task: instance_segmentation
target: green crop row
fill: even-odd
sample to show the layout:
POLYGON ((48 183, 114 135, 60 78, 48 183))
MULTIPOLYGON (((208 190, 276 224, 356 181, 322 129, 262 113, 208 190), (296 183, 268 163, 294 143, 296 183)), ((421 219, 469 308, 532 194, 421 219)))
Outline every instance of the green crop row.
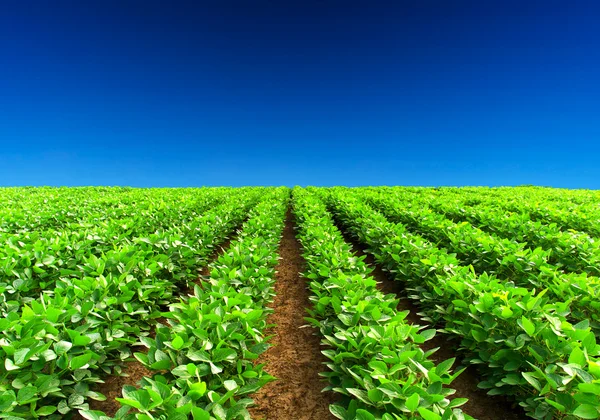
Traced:
POLYGON ((45 232, 51 230, 79 229, 83 226, 91 226, 101 223, 117 222, 122 220, 125 225, 128 219, 135 219, 141 222, 146 222, 150 228, 158 228, 155 223, 169 223, 161 217, 152 217, 162 214, 156 210, 167 209, 169 213, 181 216, 178 220, 185 219, 186 213, 202 211, 202 207, 221 196, 229 194, 234 190, 230 188, 178 189, 142 189, 89 187, 91 188, 62 188, 18 189, 20 194, 15 197, 0 191, 0 233, 37 232, 45 232))
POLYGON ((455 188, 454 192, 465 198, 468 197, 472 204, 478 204, 487 206, 492 205, 512 212, 525 213, 533 220, 549 224, 553 223, 565 230, 573 229, 585 232, 596 237, 600 237, 600 209, 598 205, 599 197, 587 192, 589 199, 586 203, 579 201, 574 203, 556 198, 570 195, 564 192, 560 195, 542 193, 517 194, 513 191, 502 191, 494 190, 490 195, 483 195, 476 192, 467 193, 455 188))
POLYGON ((566 418, 594 419, 600 417, 600 347, 586 320, 574 325, 568 322, 569 303, 550 302, 544 291, 538 293, 495 278, 489 274, 476 275, 471 267, 462 266, 455 256, 408 232, 402 227, 389 222, 366 204, 349 196, 342 190, 319 191, 324 195, 339 221, 362 242, 367 245, 380 264, 398 279, 408 285, 411 297, 415 298, 433 323, 443 322, 446 332, 460 340, 459 348, 468 363, 477 364, 483 380, 478 386, 488 389, 490 394, 501 394, 515 397, 530 417, 539 419, 566 418))
MULTIPOLYGON (((581 204, 585 205, 597 203, 600 198, 600 192, 593 190, 584 190, 538 187, 527 187, 442 187, 435 189, 439 191, 450 192, 464 196, 469 195, 473 198, 482 197, 480 198, 510 199, 517 201, 529 201, 539 203, 544 202, 544 203, 568 206, 581 204)), ((431 192, 432 188, 421 188, 421 192, 431 192)), ((396 187, 400 189, 404 187, 396 187)))
MULTIPOLYGON (((194 272, 199 264, 198 252, 209 251, 213 243, 214 226, 222 225, 225 229, 233 227, 242 220, 249 205, 256 201, 258 192, 248 191, 227 196, 224 203, 189 220, 171 224, 167 229, 158 226, 154 229, 147 229, 144 220, 161 218, 142 214, 137 217, 139 222, 129 222, 128 226, 114 222, 70 230, 59 230, 45 233, 35 232, 23 232, 5 236, 0 249, 0 291, 17 301, 25 300, 57 286, 56 282, 77 280, 86 275, 96 276, 108 268, 122 275, 126 271, 139 271, 140 275, 180 279, 194 272), (134 267, 139 262, 147 266, 134 267), (235 205, 238 199, 243 205, 235 205)), ((167 211, 158 206, 155 211, 163 216, 167 211)))
POLYGON ((0 300, 0 356, 4 361, 0 369, 0 418, 68 418, 74 410, 88 409, 87 398, 103 400, 104 396, 94 391, 103 376, 120 373, 122 362, 131 356, 130 347, 149 332, 153 319, 159 317, 161 306, 170 303, 181 288, 198 276, 198 272, 212 252, 215 244, 223 240, 228 233, 245 218, 247 210, 259 199, 257 190, 236 194, 236 199, 224 204, 188 223, 138 238, 122 238, 106 230, 101 236, 84 231, 44 238, 28 243, 18 243, 12 258, 4 258, 11 266, 3 271, 0 300))
POLYGON ((478 206, 472 207, 451 196, 443 195, 427 200, 427 205, 437 212, 441 213, 455 221, 466 221, 483 230, 503 238, 507 238, 519 242, 526 243, 533 248, 539 247, 551 251, 548 262, 566 271, 578 273, 586 273, 596 276, 600 276, 600 243, 585 233, 561 230, 560 226, 531 220, 527 213, 510 213, 492 206, 486 207, 478 206))
MULTIPOLYGON (((264 338, 269 303, 273 297, 274 268, 278 261, 278 248, 290 190, 278 189, 254 208, 235 241, 231 243, 228 250, 210 265, 210 276, 195 286, 193 296, 182 298, 179 302, 169 305, 169 312, 162 313, 168 320, 169 326, 158 325, 155 338, 144 337, 141 341, 148 351, 134 353, 137 360, 156 373, 152 378, 143 378, 139 388, 127 385, 123 390, 123 397, 117 399, 123 406, 116 414, 115 419, 160 420, 183 420, 191 416, 197 420, 220 420, 249 419, 247 408, 253 401, 247 396, 275 378, 263 372, 263 366, 253 361, 269 347, 264 338)), ((81 411, 86 419, 101 420, 105 418, 101 411, 81 411)))
POLYGON ((344 420, 363 419, 395 419, 422 418, 427 420, 472 418, 455 408, 465 403, 466 399, 448 399, 455 391, 447 387, 460 372, 450 373, 454 358, 436 365, 428 358, 434 350, 424 352, 418 345, 434 336, 436 330, 419 331, 423 328, 405 322, 408 311, 400 312, 396 310, 398 300, 392 295, 385 295, 377 290, 376 281, 369 275, 370 271, 361 258, 356 257, 333 224, 323 203, 305 190, 294 188, 293 207, 299 228, 298 235, 307 265, 305 277, 310 279, 313 307, 307 320, 320 330, 326 349, 323 353, 328 359, 329 371, 324 373, 330 384, 326 389, 342 394, 343 401, 330 407, 331 411, 336 417, 344 420))
POLYGON ((538 248, 532 250, 524 244, 508 239, 499 238, 482 231, 466 222, 456 223, 442 215, 427 208, 427 199, 411 198, 395 193, 381 194, 376 190, 362 190, 356 194, 393 222, 399 223, 398 228, 404 226, 434 243, 442 246, 455 253, 460 262, 466 265, 472 265, 477 273, 488 273, 526 288, 547 289, 549 297, 554 301, 571 301, 572 312, 568 318, 577 322, 590 319, 595 333, 600 337, 600 278, 579 274, 566 274, 547 262, 552 252, 538 248))
POLYGON ((164 191, 146 190, 127 193, 118 193, 108 196, 97 195, 93 192, 88 192, 89 196, 61 194, 54 198, 47 197, 40 203, 28 203, 31 207, 20 208, 12 207, 0 212, 0 234, 5 241, 13 236, 18 238, 25 235, 37 234, 42 237, 47 236, 56 231, 90 230, 103 228, 116 231, 120 234, 127 233, 131 234, 147 232, 152 233, 157 230, 165 229, 176 223, 181 223, 197 217, 206 210, 224 202, 227 198, 241 191, 235 189, 211 188, 191 192, 179 191, 168 192, 164 191))

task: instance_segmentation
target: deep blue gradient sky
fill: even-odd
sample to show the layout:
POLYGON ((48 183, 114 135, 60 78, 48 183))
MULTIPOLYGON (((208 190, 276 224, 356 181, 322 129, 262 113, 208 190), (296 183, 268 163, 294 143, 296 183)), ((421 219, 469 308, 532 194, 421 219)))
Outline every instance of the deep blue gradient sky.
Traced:
POLYGON ((505 185, 530 184, 577 188, 600 188, 600 7, 593 2, 517 1, 234 1, 13 1, 2 2, 0 21, 0 185, 121 185, 144 186, 256 185, 505 185))

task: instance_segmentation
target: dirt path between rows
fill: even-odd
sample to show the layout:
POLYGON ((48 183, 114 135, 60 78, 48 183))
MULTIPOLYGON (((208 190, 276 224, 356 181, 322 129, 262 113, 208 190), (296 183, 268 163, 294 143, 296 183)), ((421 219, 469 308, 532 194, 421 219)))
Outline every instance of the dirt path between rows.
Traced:
MULTIPOLYGON (((477 388, 478 380, 476 369, 472 366, 463 371, 449 386, 457 392, 450 398, 468 398, 468 402, 460 407, 464 412, 480 420, 514 420, 529 419, 519 407, 513 408, 505 398, 487 395, 485 391, 477 388)), ((409 313, 406 319, 409 323, 433 328, 418 315, 419 309, 408 299, 400 281, 393 280, 377 263, 372 255, 364 251, 364 247, 345 232, 340 229, 342 234, 357 256, 365 256, 364 262, 373 269, 372 276, 378 283, 378 289, 383 293, 396 295, 400 300, 397 308, 400 312, 408 309, 409 313)), ((452 368, 454 372, 460 368, 460 360, 452 349, 456 347, 456 342, 451 341, 446 333, 437 332, 433 338, 420 345, 421 350, 427 351, 436 348, 440 348, 429 358, 436 364, 453 357, 457 358, 452 368)))
POLYGON ((335 395, 330 392, 320 392, 327 384, 317 375, 327 368, 322 364, 327 360, 321 353, 320 339, 311 327, 301 328, 307 324, 304 320, 305 310, 310 305, 307 281, 300 274, 303 269, 304 260, 301 255, 300 245, 295 237, 293 217, 292 213, 288 210, 285 227, 279 249, 280 261, 276 268, 275 297, 272 307, 275 311, 268 317, 268 322, 276 325, 266 333, 274 336, 271 342, 273 346, 258 359, 258 363, 266 363, 265 371, 279 379, 268 384, 252 396, 257 405, 249 410, 254 419, 281 420, 331 420, 336 419, 329 411, 329 405, 335 402, 335 395))

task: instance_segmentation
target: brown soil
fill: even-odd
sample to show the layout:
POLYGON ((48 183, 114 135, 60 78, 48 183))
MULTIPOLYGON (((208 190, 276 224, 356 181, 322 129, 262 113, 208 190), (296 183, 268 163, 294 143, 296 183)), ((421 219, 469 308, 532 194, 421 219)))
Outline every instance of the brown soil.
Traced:
POLYGON ((273 337, 272 342, 273 346, 259 357, 257 363, 266 363, 266 370, 278 379, 266 385, 253 395, 256 405, 249 410, 253 419, 282 420, 323 420, 336 419, 329 411, 329 405, 335 402, 335 395, 331 392, 320 392, 326 385, 317 374, 327 368, 322 364, 327 360, 321 353, 320 339, 310 327, 303 328, 306 324, 303 318, 306 314, 305 309, 310 305, 307 281, 299 275, 303 268, 300 245, 295 237, 292 212, 288 211, 285 227, 280 245, 280 262, 276 268, 275 297, 272 307, 275 311, 268 317, 268 322, 276 325, 266 332, 273 337))
MULTIPOLYGON (((518 405, 514 407, 505 398, 487 395, 485 391, 476 387, 479 381, 475 367, 470 365, 466 370, 459 375, 449 386, 457 391, 451 398, 468 398, 468 402, 460 407, 464 412, 480 420, 510 420, 529 419, 518 405)), ((370 254, 365 253, 361 245, 349 237, 346 233, 342 231, 343 236, 352 247, 356 255, 365 257, 365 263, 374 269, 372 275, 378 283, 379 290, 387 294, 394 294, 400 298, 398 310, 403 311, 408 309, 409 313, 406 320, 412 324, 427 326, 425 329, 432 327, 418 315, 419 309, 405 296, 406 292, 403 288, 401 282, 390 279, 386 272, 376 263, 374 257, 370 254)), ((430 356, 431 360, 437 364, 443 361, 457 356, 452 350, 455 346, 456 342, 449 339, 449 337, 439 331, 433 338, 420 345, 421 349, 427 351, 435 348, 439 348, 434 354, 430 356)), ((455 371, 461 367, 460 360, 458 357, 453 366, 455 371)))

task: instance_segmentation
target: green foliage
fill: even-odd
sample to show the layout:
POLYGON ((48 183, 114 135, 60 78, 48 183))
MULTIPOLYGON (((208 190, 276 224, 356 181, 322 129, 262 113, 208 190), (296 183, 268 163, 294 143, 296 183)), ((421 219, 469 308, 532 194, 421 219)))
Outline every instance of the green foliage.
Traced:
MULTIPOLYGON (((119 374, 123 362, 131 357, 132 346, 151 342, 148 336, 161 310, 175 299, 187 285, 198 277, 198 272, 213 252, 214 244, 222 241, 235 226, 240 224, 258 200, 267 200, 260 208, 273 207, 268 216, 281 226, 282 218, 275 215, 285 211, 285 189, 217 189, 200 190, 118 190, 112 199, 103 189, 60 190, 54 189, 33 190, 28 205, 45 209, 49 200, 57 216, 53 219, 46 210, 38 219, 30 212, 19 214, 12 208, 4 208, 2 259, 0 270, 0 328, 0 357, 3 361, 0 371, 1 404, 6 415, 16 417, 69 418, 75 410, 92 417, 102 415, 89 411, 88 399, 102 400, 106 397, 94 391, 106 374, 119 374), (108 217, 98 217, 103 210, 108 217)), ((178 397, 157 399, 151 385, 128 396, 124 394, 121 403, 138 411, 170 415, 169 404, 183 404, 179 397, 188 397, 167 378, 166 384, 178 397)), ((181 334, 147 353, 136 353, 137 358, 149 360, 149 368, 159 372, 172 368, 177 360, 168 351, 181 351, 189 345, 187 335, 181 334)), ((235 399, 228 390, 210 390, 205 394, 217 410, 235 399)), ((217 358, 223 355, 222 343, 215 341, 217 358)), ((250 403, 242 400, 234 409, 240 411, 250 403)), ((268 380, 265 375, 256 382, 268 380)))
POLYGON ((463 265, 472 265, 476 272, 492 274, 499 278, 513 282, 518 286, 533 288, 548 289, 549 297, 556 301, 570 300, 572 312, 568 318, 575 322, 590 320, 597 336, 600 336, 600 279, 586 274, 564 273, 560 267, 549 263, 553 258, 553 250, 538 247, 534 249, 529 248, 527 243, 518 242, 511 238, 501 238, 483 231, 467 222, 454 222, 445 216, 430 209, 433 198, 406 192, 402 190, 383 191, 379 189, 359 189, 355 194, 379 211, 391 221, 399 223, 410 231, 419 234, 431 242, 444 247, 455 254, 463 265))
MULTIPOLYGON (((293 204, 312 297, 306 320, 321 334, 328 369, 321 374, 327 381, 325 388, 341 395, 330 410, 337 419, 470 419, 459 408, 467 399, 453 398, 454 358, 435 364, 419 345, 433 337, 437 330, 407 323, 406 312, 398 312, 396 296, 381 294, 363 257, 357 257, 335 226, 334 220, 365 245, 380 264, 405 286, 432 326, 441 322, 465 362, 478 366, 481 387, 491 394, 515 398, 533 419, 600 419, 600 277, 600 213, 597 192, 528 187, 508 188, 466 188, 378 187, 374 188, 293 189, 293 204)), ((137 360, 152 373, 133 386, 125 386, 117 400, 122 406, 113 418, 127 420, 248 419, 252 394, 273 379, 256 360, 269 346, 266 332, 281 233, 290 192, 287 188, 142 189, 93 187, 89 188, 0 188, 0 418, 70 419, 78 414, 87 419, 106 420, 105 412, 90 410, 90 401, 106 399, 99 391, 104 377, 122 374, 124 361, 137 360), (237 239, 209 266, 210 276, 199 278, 199 273, 217 247, 241 224, 237 239)))
POLYGON ((590 388, 600 380, 598 365, 600 349, 587 319, 576 324, 569 323, 570 303, 550 299, 546 290, 527 289, 485 273, 477 275, 471 267, 461 265, 454 255, 411 233, 402 225, 394 224, 362 202, 353 198, 343 188, 330 192, 320 191, 327 199, 337 218, 361 241, 368 245, 378 261, 399 280, 405 282, 425 312, 433 322, 444 322, 447 332, 460 340, 460 349, 470 363, 479 365, 483 380, 479 385, 493 395, 500 394, 515 397, 533 418, 543 419, 568 415, 576 419, 582 411, 576 411, 581 404, 600 406, 599 395, 590 388))
POLYGON ((369 276, 370 270, 363 261, 364 257, 356 257, 333 224, 323 203, 307 191, 296 188, 293 195, 294 211, 299 227, 299 237, 307 264, 306 278, 310 279, 312 308, 307 319, 320 331, 327 349, 322 352, 330 361, 326 364, 330 370, 321 374, 330 382, 325 389, 334 391, 345 397, 342 403, 331 406, 331 412, 339 419, 384 419, 426 417, 428 412, 437 418, 457 419, 471 418, 455 408, 466 401, 448 399, 455 391, 448 387, 460 372, 451 373, 450 368, 455 360, 448 360, 436 366, 429 358, 433 350, 426 353, 417 345, 434 336, 434 332, 405 322, 406 312, 396 312, 398 300, 391 295, 385 295, 377 290, 375 280, 369 276))

